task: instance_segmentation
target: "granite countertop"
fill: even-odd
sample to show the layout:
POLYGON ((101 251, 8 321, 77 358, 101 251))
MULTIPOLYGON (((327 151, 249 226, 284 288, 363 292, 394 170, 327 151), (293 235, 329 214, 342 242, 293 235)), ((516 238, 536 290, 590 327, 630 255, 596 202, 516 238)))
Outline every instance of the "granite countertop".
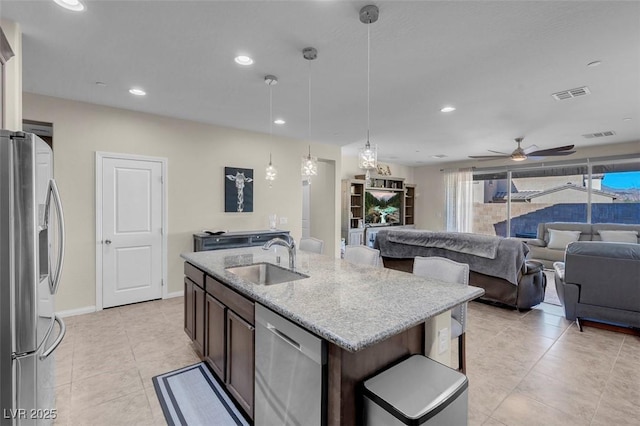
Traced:
POLYGON ((265 286, 251 283, 224 269, 230 267, 261 262, 276 263, 276 255, 281 257, 281 266, 288 266, 288 253, 284 247, 267 251, 259 247, 183 253, 181 257, 242 294, 275 311, 319 336, 347 350, 354 352, 375 344, 425 321, 458 305, 483 295, 484 290, 478 287, 449 284, 390 269, 358 265, 327 256, 301 251, 297 252, 297 271, 311 277, 295 281, 265 286))

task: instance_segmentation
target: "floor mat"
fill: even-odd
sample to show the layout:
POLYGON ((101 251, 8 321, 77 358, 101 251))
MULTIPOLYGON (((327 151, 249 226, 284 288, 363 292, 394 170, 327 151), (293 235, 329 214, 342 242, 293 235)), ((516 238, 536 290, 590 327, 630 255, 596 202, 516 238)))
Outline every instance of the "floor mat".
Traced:
POLYGON ((248 423, 207 368, 203 362, 153 377, 153 384, 167 422, 170 426, 177 425, 187 425, 191 426, 204 425, 248 425, 248 423))

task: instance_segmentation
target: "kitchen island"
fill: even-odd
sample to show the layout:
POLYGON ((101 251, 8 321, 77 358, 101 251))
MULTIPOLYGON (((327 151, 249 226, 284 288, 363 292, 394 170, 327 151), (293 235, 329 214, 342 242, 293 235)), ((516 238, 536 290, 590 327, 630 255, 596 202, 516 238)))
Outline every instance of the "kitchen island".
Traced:
POLYGON ((356 265, 342 260, 306 252, 298 252, 296 271, 306 274, 308 278, 271 285, 253 284, 228 271, 230 267, 264 262, 276 264, 279 256, 286 262, 288 254, 283 249, 266 251, 257 247, 211 252, 184 253, 185 265, 185 329, 221 380, 232 384, 227 387, 240 403, 251 417, 253 405, 252 387, 248 378, 234 378, 233 367, 253 362, 253 354, 245 354, 232 362, 232 351, 250 351, 254 348, 248 343, 252 335, 246 334, 245 344, 238 346, 239 338, 230 339, 237 327, 213 334, 210 330, 212 317, 224 322, 218 306, 202 305, 212 299, 232 316, 232 321, 227 317, 226 323, 232 326, 237 317, 245 323, 248 331, 252 333, 253 309, 254 303, 259 303, 326 341, 327 351, 327 423, 348 425, 360 422, 361 408, 357 388, 362 380, 390 364, 410 354, 425 353, 425 324, 454 307, 482 295, 484 290, 474 287, 448 284, 393 270, 356 265), (208 350, 220 353, 221 349, 210 343, 217 340, 221 346, 226 342, 226 354, 209 354, 208 350), (238 387, 244 387, 244 392, 238 392, 238 387), (233 292, 235 300, 227 297, 233 292), (190 303, 196 306, 189 311, 190 303))

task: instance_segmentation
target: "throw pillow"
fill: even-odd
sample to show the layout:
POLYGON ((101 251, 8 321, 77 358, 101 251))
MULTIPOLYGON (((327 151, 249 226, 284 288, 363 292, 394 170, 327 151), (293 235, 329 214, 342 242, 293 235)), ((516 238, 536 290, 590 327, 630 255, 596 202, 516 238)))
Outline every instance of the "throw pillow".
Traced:
POLYGON ((600 230, 599 233, 601 237, 602 241, 607 242, 636 243, 638 242, 637 238, 638 232, 634 230, 600 230))
POLYGON ((565 250, 568 244, 572 242, 578 241, 581 233, 580 231, 566 231, 551 229, 549 229, 549 241, 547 247, 551 249, 565 250))

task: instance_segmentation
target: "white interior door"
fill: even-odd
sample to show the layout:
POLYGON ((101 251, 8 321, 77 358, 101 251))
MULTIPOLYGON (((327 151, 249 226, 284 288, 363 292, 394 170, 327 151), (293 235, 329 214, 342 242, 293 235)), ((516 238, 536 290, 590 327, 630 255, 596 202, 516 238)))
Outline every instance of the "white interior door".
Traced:
POLYGON ((163 281, 163 238, 162 234, 163 222, 163 165, 161 161, 106 157, 102 157, 102 245, 102 307, 109 307, 161 298, 163 281))

